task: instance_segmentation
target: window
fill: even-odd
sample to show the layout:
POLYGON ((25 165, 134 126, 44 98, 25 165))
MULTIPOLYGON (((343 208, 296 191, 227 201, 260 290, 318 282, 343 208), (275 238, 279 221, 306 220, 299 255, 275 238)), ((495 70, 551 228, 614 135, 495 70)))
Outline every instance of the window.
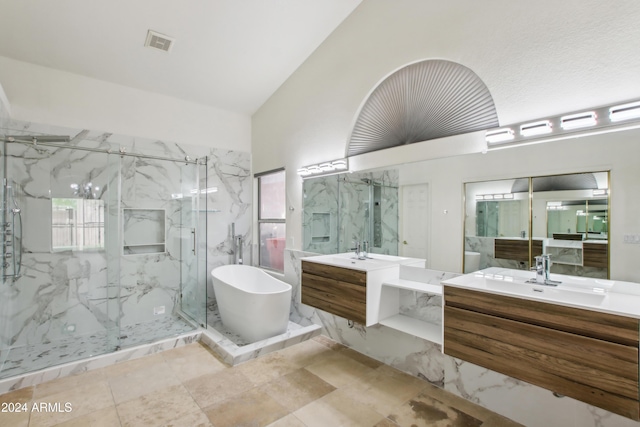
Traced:
POLYGON ((76 250, 103 249, 105 244, 104 227, 104 201, 97 199, 65 198, 52 198, 52 247, 53 251, 68 250, 76 250))
POLYGON ((279 271, 284 271, 284 251, 286 236, 285 214, 286 210, 285 193, 285 170, 279 170, 262 174, 257 176, 258 182, 258 221, 259 243, 259 266, 279 271))

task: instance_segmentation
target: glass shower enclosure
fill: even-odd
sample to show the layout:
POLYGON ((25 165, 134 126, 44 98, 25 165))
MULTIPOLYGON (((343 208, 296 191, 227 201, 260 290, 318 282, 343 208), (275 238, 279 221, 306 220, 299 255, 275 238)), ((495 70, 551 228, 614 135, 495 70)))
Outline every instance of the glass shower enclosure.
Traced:
POLYGON ((66 138, 45 136, 1 136, 2 140, 0 212, 2 263, 0 290, 0 379, 189 332, 206 322, 205 251, 198 250, 207 244, 200 240, 200 211, 206 208, 206 194, 201 187, 206 184, 206 161, 166 158, 121 152, 117 148, 92 145, 88 141, 72 144, 66 138))

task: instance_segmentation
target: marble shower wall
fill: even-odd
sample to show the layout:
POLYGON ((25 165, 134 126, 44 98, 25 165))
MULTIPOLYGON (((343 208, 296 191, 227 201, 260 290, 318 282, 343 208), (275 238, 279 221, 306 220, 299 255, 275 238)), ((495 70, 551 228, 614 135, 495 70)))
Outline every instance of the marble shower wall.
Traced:
MULTIPOLYGON (((285 252, 285 280, 293 286, 291 320, 302 325, 314 324, 321 325, 324 334, 339 342, 386 364, 423 379, 454 394, 508 417, 529 427, 638 427, 638 423, 620 416, 567 397, 557 398, 550 391, 458 359, 443 354, 441 345, 380 325, 366 327, 357 324, 351 329, 345 319, 300 303, 300 258, 317 254, 287 250, 285 252)), ((443 304, 440 297, 407 292, 400 295, 402 313, 429 321, 439 321, 433 304, 443 304)), ((434 271, 429 283, 436 283, 459 274, 434 271)))
POLYGON ((251 203, 250 154, 246 153, 146 139, 87 130, 64 128, 6 119, 0 135, 68 135, 72 146, 110 150, 113 154, 10 143, 8 177, 16 182, 24 218, 23 273, 17 281, 5 281, 0 289, 0 322, 5 326, 0 331, 0 347, 69 339, 69 334, 90 334, 107 330, 117 334, 119 327, 160 320, 176 311, 180 292, 181 277, 185 279, 184 297, 205 308, 205 283, 210 281, 208 272, 216 266, 229 263, 232 258, 230 224, 236 222, 236 231, 244 235, 247 248, 251 246, 251 203), (78 251, 51 251, 51 198, 75 198, 71 183, 92 183, 96 198, 105 201, 105 244, 108 250, 78 251), (207 158, 207 165, 197 166, 179 162, 116 155, 120 151, 184 160, 187 155, 191 158, 207 158), (199 180, 201 188, 215 187, 217 191, 192 197, 190 191, 197 187, 199 180), (193 256, 191 229, 198 226, 197 256, 193 256), (121 233, 129 237, 130 251, 122 247, 121 233), (155 316, 153 308, 165 306, 165 314, 155 316), (117 171, 121 169, 121 194, 118 190, 117 171), (124 208, 129 214, 124 222, 124 208))

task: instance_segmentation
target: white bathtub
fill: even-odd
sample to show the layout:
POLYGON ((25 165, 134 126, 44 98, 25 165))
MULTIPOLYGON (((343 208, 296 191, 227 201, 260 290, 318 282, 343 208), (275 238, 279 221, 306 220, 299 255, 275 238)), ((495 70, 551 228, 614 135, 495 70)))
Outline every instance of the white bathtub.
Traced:
POLYGON ((259 268, 243 265, 225 265, 212 270, 214 292, 222 322, 230 330, 251 343, 281 334, 285 332, 288 325, 292 286, 273 277, 259 268))

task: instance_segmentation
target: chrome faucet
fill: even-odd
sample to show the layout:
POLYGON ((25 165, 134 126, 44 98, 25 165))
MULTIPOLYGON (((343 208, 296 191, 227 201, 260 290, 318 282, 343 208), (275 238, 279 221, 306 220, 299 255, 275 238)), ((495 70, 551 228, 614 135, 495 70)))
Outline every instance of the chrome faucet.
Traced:
MULTIPOLYGON (((551 286, 556 286, 562 282, 556 281, 550 279, 550 268, 552 264, 549 254, 544 254, 536 257, 535 258, 536 265, 535 269, 536 273, 535 283, 542 285, 551 286)), ((533 279, 531 282, 534 283, 533 279)))
POLYGON ((364 260, 368 258, 367 254, 368 248, 368 242, 366 241, 361 242, 359 241, 355 241, 353 242, 355 247, 351 248, 355 253, 355 257, 359 260, 364 260))

